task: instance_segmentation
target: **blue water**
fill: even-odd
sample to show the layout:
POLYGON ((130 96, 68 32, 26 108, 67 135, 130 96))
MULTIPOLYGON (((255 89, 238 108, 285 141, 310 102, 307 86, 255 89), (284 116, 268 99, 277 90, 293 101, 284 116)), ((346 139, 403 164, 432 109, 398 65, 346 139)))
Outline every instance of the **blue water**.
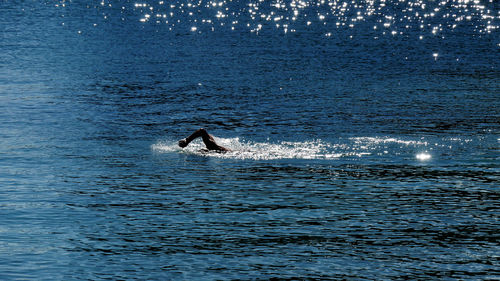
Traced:
POLYGON ((110 280, 347 279, 359 280, 404 279, 499 279, 500 131, 500 7, 497 1, 213 1, 5 1, 0 2, 0 271, 0 280, 110 280), (202 153, 199 139, 183 150, 176 143, 202 126, 233 153, 202 153))

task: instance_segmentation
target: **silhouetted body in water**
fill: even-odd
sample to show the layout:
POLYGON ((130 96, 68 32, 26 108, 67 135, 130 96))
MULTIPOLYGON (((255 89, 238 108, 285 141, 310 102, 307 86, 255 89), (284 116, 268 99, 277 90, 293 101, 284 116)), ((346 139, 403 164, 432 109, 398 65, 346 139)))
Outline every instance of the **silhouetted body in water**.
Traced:
POLYGON ((191 135, 188 137, 179 141, 179 146, 183 148, 187 146, 190 142, 199 137, 201 137, 206 147, 209 151, 224 152, 232 151, 231 150, 222 146, 218 145, 215 141, 212 135, 208 134, 208 133, 204 128, 200 128, 191 135))

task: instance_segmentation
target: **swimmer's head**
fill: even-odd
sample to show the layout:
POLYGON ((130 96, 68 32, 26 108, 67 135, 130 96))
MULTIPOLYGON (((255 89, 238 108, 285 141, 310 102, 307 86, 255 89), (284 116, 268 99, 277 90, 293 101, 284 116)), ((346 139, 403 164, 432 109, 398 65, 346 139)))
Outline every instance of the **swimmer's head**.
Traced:
POLYGON ((178 144, 179 146, 183 148, 187 146, 187 144, 188 144, 186 139, 183 139, 179 141, 178 144))

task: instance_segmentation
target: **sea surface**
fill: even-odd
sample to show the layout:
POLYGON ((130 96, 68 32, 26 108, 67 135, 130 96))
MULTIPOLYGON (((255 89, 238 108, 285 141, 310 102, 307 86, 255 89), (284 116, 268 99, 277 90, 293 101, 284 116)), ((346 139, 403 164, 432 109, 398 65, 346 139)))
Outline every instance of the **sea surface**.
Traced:
POLYGON ((0 0, 0 280, 236 280, 298 279, 347 280, 500 280, 500 3, 486 0, 398 1, 261 1, 254 0, 186 1, 76 1, 0 0), (227 153, 205 153, 200 139, 181 149, 176 142, 203 127, 222 145, 234 150, 227 153))

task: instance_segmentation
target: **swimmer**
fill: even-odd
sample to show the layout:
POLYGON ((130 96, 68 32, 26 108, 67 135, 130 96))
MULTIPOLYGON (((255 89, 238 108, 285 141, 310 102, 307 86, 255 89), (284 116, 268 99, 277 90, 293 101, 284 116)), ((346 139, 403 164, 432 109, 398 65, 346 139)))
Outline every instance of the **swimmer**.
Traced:
POLYGON ((218 145, 215 141, 212 135, 208 134, 208 133, 204 128, 200 128, 187 138, 183 139, 178 142, 178 145, 182 148, 186 147, 190 142, 199 137, 201 137, 206 147, 209 151, 224 152, 232 151, 231 150, 222 146, 218 145))

